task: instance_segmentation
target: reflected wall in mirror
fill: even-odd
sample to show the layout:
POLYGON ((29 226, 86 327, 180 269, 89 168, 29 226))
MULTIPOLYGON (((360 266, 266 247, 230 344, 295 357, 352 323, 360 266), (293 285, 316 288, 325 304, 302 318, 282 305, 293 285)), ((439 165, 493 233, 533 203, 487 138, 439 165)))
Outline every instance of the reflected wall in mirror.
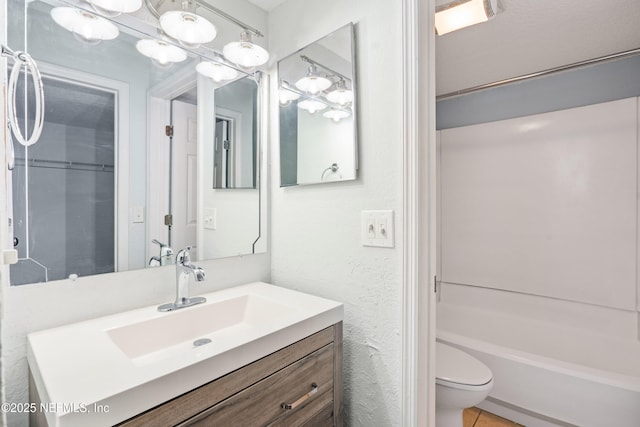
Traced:
MULTIPOLYGON (((206 16, 219 28, 216 40, 198 47, 158 34, 156 17, 144 7, 132 14, 99 17, 89 4, 81 1, 37 1, 8 0, 9 23, 7 44, 13 49, 29 51, 43 74, 45 97, 45 123, 41 140, 27 148, 14 141, 16 163, 10 174, 10 215, 20 262, 11 267, 11 285, 15 285, 63 279, 73 275, 84 276, 170 263, 173 258, 152 240, 178 248, 195 245, 195 259, 207 259, 266 251, 265 232, 260 225, 260 138, 263 122, 259 120, 263 87, 257 68, 238 66, 222 57, 223 46, 238 38, 241 30, 237 24, 211 14, 206 16), (73 33, 62 26, 53 10, 62 6, 115 24, 115 39, 93 40, 89 34, 73 33), (236 147, 226 158, 224 190, 214 190, 213 172, 216 116, 229 117, 236 147), (242 218, 242 228, 228 225, 226 218, 242 218), (228 98, 242 100, 241 106, 223 103, 228 98), (234 201, 235 192, 243 192, 242 203, 234 201), (218 215, 207 215, 213 207, 218 215), (173 125, 173 136, 166 128, 173 125)), ((34 105, 32 85, 27 85, 29 97, 17 96, 20 127, 33 128, 34 105)), ((19 79, 18 93, 24 93, 23 79, 19 79)))
POLYGON ((357 176, 357 129, 354 32, 353 24, 349 24, 278 62, 279 93, 280 103, 279 113, 280 131, 280 169, 281 186, 285 186, 354 180, 357 176))

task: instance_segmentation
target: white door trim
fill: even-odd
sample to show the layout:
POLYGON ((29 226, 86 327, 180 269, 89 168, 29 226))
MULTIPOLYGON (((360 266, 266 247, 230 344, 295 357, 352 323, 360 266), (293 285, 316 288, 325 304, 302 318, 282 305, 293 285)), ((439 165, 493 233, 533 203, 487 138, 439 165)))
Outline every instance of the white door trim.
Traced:
POLYGON ((37 64, 42 74, 49 76, 48 77, 114 93, 115 97, 116 113, 114 118, 115 136, 115 163, 114 168, 115 184, 114 211, 115 244, 114 271, 127 271, 129 267, 129 166, 129 84, 123 82, 41 61, 37 64))
POLYGON ((435 57, 434 0, 408 0, 403 2, 404 128, 404 180, 403 184, 404 202, 403 306, 403 330, 402 415, 402 426, 435 427, 435 311, 436 228, 435 107, 435 57))

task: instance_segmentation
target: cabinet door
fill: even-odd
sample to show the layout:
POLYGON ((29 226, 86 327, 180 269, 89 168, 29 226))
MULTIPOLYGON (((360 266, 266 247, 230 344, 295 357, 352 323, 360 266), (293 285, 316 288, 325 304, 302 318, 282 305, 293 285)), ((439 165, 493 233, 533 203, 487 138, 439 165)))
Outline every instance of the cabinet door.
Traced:
POLYGON ((291 426, 294 418, 299 419, 294 425, 304 425, 323 409, 332 404, 333 400, 334 356, 334 344, 329 344, 281 370, 236 394, 185 422, 180 426, 229 426, 246 427, 265 426, 288 418, 290 422, 285 424, 291 426), (291 409, 283 409, 283 404, 292 405, 291 409), (322 402, 318 409, 313 405, 322 402))

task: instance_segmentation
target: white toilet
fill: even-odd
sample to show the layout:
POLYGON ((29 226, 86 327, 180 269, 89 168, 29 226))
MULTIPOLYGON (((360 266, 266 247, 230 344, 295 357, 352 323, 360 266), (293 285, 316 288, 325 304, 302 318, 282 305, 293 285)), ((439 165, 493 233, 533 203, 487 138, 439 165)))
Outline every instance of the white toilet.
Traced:
POLYGON ((485 399, 493 387, 493 376, 491 370, 479 360, 468 354, 458 349, 436 341, 436 427, 463 427, 462 414, 463 409, 477 405, 485 399))

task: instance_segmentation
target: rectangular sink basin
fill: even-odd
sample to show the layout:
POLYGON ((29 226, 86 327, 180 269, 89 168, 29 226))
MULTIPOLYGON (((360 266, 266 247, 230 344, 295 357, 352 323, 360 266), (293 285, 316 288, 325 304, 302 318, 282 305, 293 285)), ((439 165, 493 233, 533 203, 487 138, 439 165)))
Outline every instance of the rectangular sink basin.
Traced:
POLYGON ((184 308, 160 317, 135 323, 112 329, 107 331, 108 337, 130 358, 135 358, 166 349, 173 346, 183 344, 191 347, 195 340, 208 337, 214 339, 217 332, 236 333, 280 320, 285 317, 292 308, 256 295, 247 294, 221 301, 184 308))
POLYGON ((203 295, 207 299, 205 303, 169 312, 159 312, 156 305, 29 334, 27 338, 27 357, 34 384, 41 401, 48 409, 44 414, 49 425, 60 427, 84 427, 88 425, 114 425, 227 374, 343 320, 343 307, 341 303, 260 282, 256 282, 203 295))

